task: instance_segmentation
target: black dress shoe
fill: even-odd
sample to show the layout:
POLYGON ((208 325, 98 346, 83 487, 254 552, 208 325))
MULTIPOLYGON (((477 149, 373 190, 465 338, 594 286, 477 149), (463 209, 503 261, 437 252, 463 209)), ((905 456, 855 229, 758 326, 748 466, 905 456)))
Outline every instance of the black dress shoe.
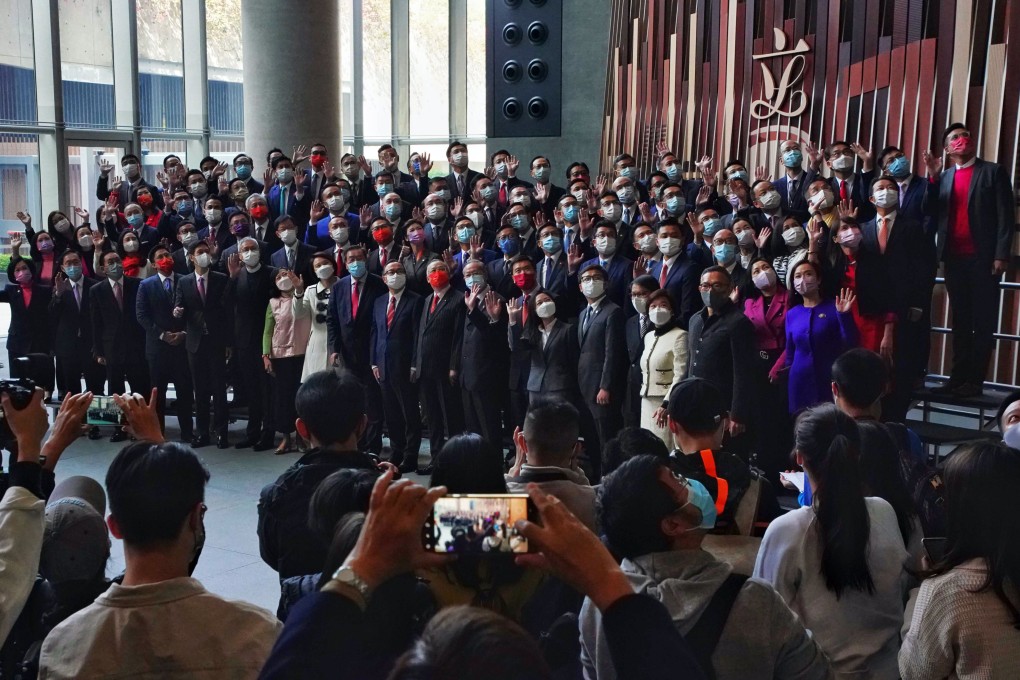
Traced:
POLYGON ((208 435, 197 435, 193 437, 192 436, 191 445, 192 448, 201 448, 210 445, 210 439, 208 435))
POLYGON ((418 468, 416 471, 416 474, 424 476, 431 476, 434 470, 433 462, 429 462, 425 467, 418 468))
POLYGON ((276 447, 273 438, 262 438, 251 448, 255 451, 265 451, 276 447))
POLYGON ((234 448, 239 450, 241 449, 252 448, 258 441, 247 437, 242 440, 234 445, 234 448))
POLYGON ((398 465, 398 469, 401 474, 417 473, 417 467, 416 463, 412 462, 403 462, 398 465))
POLYGON ((117 429, 114 433, 109 440, 111 443, 115 443, 127 440, 128 436, 126 432, 121 429, 117 429))
POLYGON ((88 439, 93 440, 97 440, 101 438, 101 434, 99 429, 96 425, 90 428, 88 435, 88 439))
POLYGON ((932 388, 931 393, 942 395, 951 394, 955 394, 958 389, 963 386, 964 382, 950 379, 949 381, 938 387, 932 388))
POLYGON ((229 448, 229 443, 227 435, 220 435, 217 437, 217 441, 216 445, 218 449, 225 449, 229 448))
POLYGON ((964 398, 972 398, 980 396, 983 394, 983 386, 975 383, 965 383, 956 388, 953 392, 954 395, 964 398))

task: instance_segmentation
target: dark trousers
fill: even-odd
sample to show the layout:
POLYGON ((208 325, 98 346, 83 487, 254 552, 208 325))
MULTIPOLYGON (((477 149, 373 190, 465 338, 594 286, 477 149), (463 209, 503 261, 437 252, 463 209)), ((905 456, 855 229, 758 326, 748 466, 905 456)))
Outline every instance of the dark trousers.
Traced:
POLYGON ((433 459, 437 456, 447 438, 463 431, 464 423, 459 384, 451 384, 448 376, 444 372, 443 376, 420 378, 421 400, 429 427, 429 440, 433 459))
POLYGON ((909 409, 913 392, 923 380, 927 368, 930 350, 931 323, 930 318, 930 308, 925 307, 919 320, 910 320, 905 313, 899 317, 896 328, 895 349, 893 364, 893 384, 890 392, 883 398, 882 407, 883 421, 904 422, 909 409))
POLYGON ((461 390, 466 430, 480 435, 498 450, 502 448, 502 436, 500 424, 500 398, 490 390, 469 390, 465 388, 461 390))
POLYGON ((628 374, 627 391, 624 402, 623 421, 624 427, 640 427, 641 399, 640 395, 642 380, 641 370, 639 366, 630 366, 628 374))
POLYGON ((300 386, 304 360, 304 355, 271 359, 275 375, 274 382, 274 419, 277 431, 283 434, 289 434, 295 432, 296 411, 295 402, 296 394, 300 386))
POLYGON ((86 348, 82 352, 68 355, 60 355, 56 356, 57 377, 58 383, 65 394, 76 394, 82 392, 82 377, 85 379, 86 390, 98 394, 102 393, 105 374, 103 367, 91 356, 91 348, 86 348))
POLYGON ((204 339, 195 353, 188 352, 188 360, 193 378, 194 385, 196 420, 199 436, 206 436, 210 434, 210 401, 212 412, 212 430, 218 436, 226 436, 228 426, 228 414, 226 394, 226 348, 217 343, 208 342, 204 339))
POLYGON ((613 401, 607 406, 600 406, 595 401, 584 400, 584 409, 579 409, 581 413, 581 432, 585 440, 585 451, 588 458, 591 474, 590 480, 592 484, 596 484, 601 480, 602 460, 602 447, 610 440, 615 438, 622 426, 622 409, 619 401, 613 401))
POLYGON ((138 357, 128 357, 112 358, 107 356, 106 372, 107 394, 121 394, 125 393, 129 384, 131 392, 140 394, 147 398, 151 389, 150 384, 147 364, 138 357))
POLYGON ((945 265, 945 277, 952 313, 953 354, 951 380, 958 383, 982 384, 987 374, 989 361, 994 345, 993 335, 996 329, 999 305, 998 278, 992 274, 992 263, 983 261, 975 257, 962 258, 947 258, 945 265))
POLYGON ((384 416, 392 452, 390 462, 399 465, 405 462, 416 464, 420 453, 422 425, 417 385, 412 384, 405 375, 403 379, 394 377, 388 378, 381 383, 384 416))
POLYGON ((381 388, 370 368, 358 367, 352 371, 365 387, 367 414, 368 424, 359 442, 359 450, 377 454, 381 452, 382 446, 383 400, 381 388))
POLYGON ((254 443, 262 439, 271 440, 273 436, 273 415, 270 401, 272 389, 271 378, 265 371, 260 347, 252 347, 238 348, 235 352, 240 377, 241 376, 248 405, 248 421, 246 429, 246 438, 254 443))
POLYGON ((190 440, 193 435, 192 406, 193 398, 192 380, 186 357, 186 351, 183 344, 177 347, 168 346, 157 354, 151 354, 147 356, 152 385, 157 388, 157 411, 160 417, 161 429, 165 431, 166 395, 169 383, 174 383, 176 395, 176 413, 179 423, 182 440, 190 440))

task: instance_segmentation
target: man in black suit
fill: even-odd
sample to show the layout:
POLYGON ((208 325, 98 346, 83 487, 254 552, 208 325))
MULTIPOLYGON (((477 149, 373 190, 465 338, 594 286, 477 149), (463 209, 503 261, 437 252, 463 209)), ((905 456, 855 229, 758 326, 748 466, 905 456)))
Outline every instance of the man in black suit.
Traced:
POLYGON ((688 254, 687 244, 691 241, 693 235, 689 226, 669 217, 658 224, 657 241, 663 259, 654 262, 649 272, 660 284, 660 288, 664 288, 670 292, 677 305, 677 321, 681 328, 687 329, 691 318, 703 305, 698 288, 700 275, 703 267, 688 254))
MULTIPOLYGON (((144 178, 141 171, 141 164, 138 156, 128 153, 121 158, 121 167, 124 174, 125 180, 120 182, 116 189, 118 196, 118 205, 123 206, 137 202, 138 191, 143 188, 147 188, 152 200, 150 205, 157 209, 162 210, 165 206, 159 187, 148 183, 144 178)), ((114 168, 114 164, 104 159, 100 163, 100 176, 97 181, 96 196, 101 202, 105 202, 111 193, 110 184, 110 177, 114 168)))
POLYGON ((531 160, 531 175, 535 180, 534 190, 536 201, 540 209, 545 215, 548 221, 554 220, 554 211, 560 201, 566 194, 565 188, 552 184, 551 179, 551 164, 546 156, 537 156, 531 160))
POLYGON ((419 199, 419 184, 413 176, 400 170, 399 164, 400 156, 391 144, 382 144, 378 150, 378 160, 382 169, 376 176, 376 197, 368 203, 377 203, 385 194, 378 191, 378 175, 384 175, 388 177, 388 182, 393 185, 389 190, 395 192, 405 201, 409 203, 417 204, 419 199))
POLYGON ((630 291, 631 304, 637 313, 626 319, 625 326, 625 335, 628 357, 628 374, 624 413, 624 426, 629 427, 640 427, 642 371, 640 361, 644 347, 644 335, 654 328, 648 316, 648 296, 659 288, 658 282, 651 276, 646 274, 635 278, 631 284, 630 291))
MULTIPOLYGON (((529 404, 528 382, 531 365, 531 351, 524 343, 520 343, 510 352, 509 385, 508 403, 504 406, 509 415, 508 427, 511 435, 515 428, 523 427, 529 404)), ((541 289, 536 276, 536 269, 532 260, 527 255, 518 255, 512 260, 510 273, 514 298, 522 309, 522 325, 535 311, 535 296, 541 289)))
POLYGON ((422 297, 406 288, 406 274, 402 264, 395 260, 386 265, 383 276, 388 292, 374 300, 371 333, 370 361, 374 379, 381 385, 383 410, 392 451, 390 461, 404 473, 416 471, 421 442, 421 418, 418 388, 411 380, 411 376, 420 315, 422 297))
POLYGON ((557 298, 557 310, 567 314, 561 314, 559 318, 569 318, 574 305, 568 305, 565 297, 573 296, 573 291, 568 289, 568 262, 563 246, 562 230, 554 224, 545 224, 539 233, 537 242, 541 250, 538 254, 539 260, 537 266, 537 280, 542 289, 547 291, 557 298))
POLYGON ((510 204, 510 191, 517 187, 524 187, 530 191, 533 187, 530 183, 515 177, 520 163, 518 157, 511 155, 506 149, 501 149, 490 155, 490 165, 495 175, 494 180, 497 191, 497 204, 504 209, 510 204))
MULTIPOLYGON (((136 317, 136 302, 141 279, 124 276, 121 258, 117 252, 111 251, 103 255, 103 271, 107 279, 92 287, 90 308, 92 327, 93 354, 98 364, 105 367, 108 394, 121 394, 125 392, 125 381, 130 384, 130 391, 145 395, 149 393, 148 369, 145 360, 145 334, 136 317)), ((122 428, 117 427, 110 442, 123 441, 128 437, 122 428)))
POLYGON ((189 257, 193 265, 193 272, 181 278, 176 289, 174 316, 185 320, 187 360, 193 377, 198 434, 192 446, 201 447, 210 444, 210 400, 213 413, 212 428, 217 438, 217 448, 224 449, 228 447, 228 415, 226 393, 226 363, 232 350, 233 320, 233 305, 230 296, 229 276, 212 270, 211 247, 207 242, 199 242, 190 252, 189 257))
POLYGON ((207 226, 199 231, 198 235, 201 240, 206 240, 211 236, 216 245, 216 253, 221 253, 236 242, 236 238, 230 233, 228 226, 224 219, 224 204, 218 196, 209 196, 204 203, 204 210, 207 226))
POLYGON ((955 123, 946 130, 942 139, 952 165, 939 175, 940 164, 926 153, 929 177, 939 177, 939 194, 936 206, 938 256, 945 264, 945 279, 953 315, 953 363, 950 379, 943 389, 965 397, 981 394, 994 344, 999 298, 997 284, 1008 268, 1015 225, 1015 200, 1009 173, 1000 165, 977 158, 975 141, 963 124, 955 123))
POLYGON ((369 205, 378 201, 378 196, 374 189, 374 182, 371 172, 371 168, 364 156, 357 157, 350 153, 345 153, 341 158, 340 167, 344 177, 349 183, 351 196, 350 205, 351 210, 356 212, 364 205, 369 205))
POLYGON ((489 287, 485 272, 485 265, 479 260, 469 260, 463 268, 463 277, 468 290, 465 299, 465 315, 460 363, 460 374, 466 429, 481 435, 497 449, 502 449, 501 415, 502 385, 506 384, 508 373, 506 362, 508 351, 506 320, 501 311, 506 303, 505 299, 489 287))
POLYGON ((283 245, 271 255, 270 262, 271 266, 277 269, 289 269, 301 277, 306 287, 314 285, 317 279, 311 268, 312 257, 316 251, 313 247, 298 240, 297 235, 297 228, 292 217, 285 215, 275 219, 275 232, 283 245))
POLYGON ((274 446, 274 424, 271 406, 271 379, 265 371, 262 353, 262 343, 267 307, 275 286, 276 269, 262 264, 259 244, 253 237, 242 237, 236 245, 238 251, 226 257, 226 266, 231 279, 229 295, 233 302, 234 322, 233 343, 237 368, 248 403, 248 420, 245 439, 235 445, 235 449, 252 448, 257 451, 268 450, 274 446))
MULTIPOLYGON (((81 259, 77 251, 69 250, 62 254, 60 261, 62 271, 56 275, 54 292, 50 302, 50 315, 53 328, 54 348, 56 359, 58 382, 65 394, 76 394, 82 392, 81 381, 84 376, 87 390, 97 394, 102 393, 104 374, 102 367, 93 356, 92 329, 89 316, 91 296, 91 289, 96 281, 83 276, 81 259)), ((99 436, 98 428, 92 427, 89 435, 93 440, 99 436)))
POLYGON ((395 238, 396 229, 386 218, 374 218, 371 223, 370 235, 373 243, 377 246, 368 256, 368 269, 371 274, 381 276, 385 267, 390 262, 399 260, 401 245, 395 238))
POLYGON ((585 448, 593 474, 592 483, 597 483, 601 476, 601 458, 602 444, 615 437, 622 425, 622 406, 625 388, 626 347, 623 310, 607 297, 608 273, 596 263, 582 268, 579 277, 579 288, 587 303, 580 313, 577 326, 580 353, 578 363, 578 381, 582 399, 594 428, 585 438, 585 448))
POLYGON ((182 443, 191 443, 193 438, 192 407, 192 381, 186 358, 184 321, 174 317, 173 310, 175 291, 180 277, 173 273, 173 260, 169 250, 164 246, 156 246, 150 253, 149 259, 158 272, 140 283, 136 304, 136 318, 146 332, 146 344, 145 351, 151 382, 158 390, 157 409, 160 416, 161 428, 165 428, 165 416, 166 394, 169 382, 175 385, 177 417, 180 425, 182 443))
POLYGON ((231 255, 239 255, 239 240, 252 237, 256 243, 261 265, 270 266, 271 258, 270 251, 276 243, 278 248, 283 246, 278 240, 274 232, 270 231, 273 241, 267 242, 251 236, 251 225, 248 215, 242 212, 234 212, 229 219, 229 229, 231 233, 237 240, 221 252, 216 260, 217 268, 221 273, 228 273, 227 264, 231 255))
POLYGON ((361 450, 380 454, 382 447, 382 397, 380 387, 371 370, 370 355, 371 329, 375 301, 386 294, 387 289, 381 278, 368 272, 366 250, 359 244, 350 247, 345 254, 345 263, 349 275, 342 278, 335 283, 330 295, 329 312, 327 316, 328 347, 331 353, 329 365, 339 365, 353 373, 366 387, 369 423, 362 435, 360 446, 361 450))
POLYGON ((514 288, 511 270, 513 260, 520 252, 520 238, 516 230, 510 226, 506 226, 498 231, 494 242, 495 249, 503 256, 486 264, 487 274, 487 279, 494 290, 503 297, 508 299, 514 295, 514 288))
POLYGON ((896 210, 898 215, 907 217, 922 224, 934 239, 934 228, 931 224, 931 215, 934 211, 934 204, 938 201, 939 183, 928 181, 927 177, 917 176, 912 170, 910 161, 899 147, 890 145, 882 149, 877 158, 878 166, 883 174, 894 178, 898 188, 898 206, 896 210))
POLYGON ((192 265, 188 255, 191 249, 199 240, 197 227, 193 222, 187 221, 182 221, 177 224, 177 243, 173 246, 176 248, 172 254, 174 265, 174 272, 180 276, 185 276, 190 273, 192 269, 192 265))
POLYGON ((252 158, 246 154, 241 153, 235 156, 232 162, 237 178, 244 181, 249 194, 262 193, 265 186, 252 176, 254 166, 252 158))
MULTIPOLYGON (((416 343, 414 377, 420 384, 422 401, 430 432, 430 451, 434 461, 447 438, 463 431, 464 420, 461 400, 458 390, 465 310, 464 298, 451 287, 449 269, 443 261, 438 260, 428 264, 427 277, 433 292, 424 301, 416 343)), ((431 463, 418 473, 431 474, 431 463)))
MULTIPOLYGON (((411 219, 415 205, 404 198, 397 191, 390 189, 389 173, 379 173, 376 177, 377 188, 380 193, 380 200, 366 211, 363 207, 362 212, 371 219, 360 225, 363 231, 367 231, 369 225, 373 219, 383 218, 388 221, 395 232, 404 221, 411 219)), ((376 245, 369 240, 366 244, 372 249, 376 245)), ((360 239, 363 243, 364 239, 360 239)))
POLYGON ((757 404, 755 371, 756 357, 754 329, 741 308, 730 299, 733 286, 730 274, 721 265, 705 268, 700 277, 699 292, 705 307, 691 319, 689 333, 689 362, 687 377, 704 378, 716 386, 722 394, 729 411, 728 432, 731 438, 738 438, 736 442, 731 439, 730 447, 745 450, 750 443, 747 438, 739 439, 751 423, 757 404))
POLYGON ((458 140, 454 140, 447 148, 446 154, 451 170, 447 177, 447 184, 451 193, 451 200, 461 197, 467 200, 477 179, 482 178, 482 174, 468 167, 468 154, 466 145, 458 140))
POLYGON ((799 142, 791 139, 783 142, 780 147, 780 158, 785 171, 783 176, 771 183, 780 196, 783 212, 790 213, 807 214, 808 206, 806 195, 807 189, 816 178, 818 158, 812 145, 808 150, 810 155, 808 171, 803 168, 804 155, 799 142))

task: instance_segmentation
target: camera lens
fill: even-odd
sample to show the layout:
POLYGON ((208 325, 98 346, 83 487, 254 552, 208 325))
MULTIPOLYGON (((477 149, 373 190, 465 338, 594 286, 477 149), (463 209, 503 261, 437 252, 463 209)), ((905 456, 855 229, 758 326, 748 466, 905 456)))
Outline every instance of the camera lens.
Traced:
POLYGON ((502 36, 505 43, 509 45, 517 45, 521 40, 523 36, 521 27, 515 23, 510 23, 505 25, 502 31, 502 36))
POLYGON ((530 79, 534 81, 541 81, 545 79, 548 73, 548 68, 545 62, 540 59, 534 59, 529 62, 527 71, 530 79))
POLYGON ((517 98, 508 98, 503 102, 502 109, 504 117, 512 120, 520 117, 523 110, 521 103, 517 98))
POLYGON ((503 64, 502 74, 505 81, 510 82, 517 82, 522 76, 523 70, 520 63, 514 59, 503 64))
POLYGON ((537 119, 544 118, 548 111, 548 105, 544 99, 540 97, 533 97, 528 104, 528 112, 531 117, 537 119))
POLYGON ((548 29, 545 24, 539 21, 535 21, 530 24, 527 31, 529 40, 534 44, 538 45, 544 43, 548 36, 548 29))

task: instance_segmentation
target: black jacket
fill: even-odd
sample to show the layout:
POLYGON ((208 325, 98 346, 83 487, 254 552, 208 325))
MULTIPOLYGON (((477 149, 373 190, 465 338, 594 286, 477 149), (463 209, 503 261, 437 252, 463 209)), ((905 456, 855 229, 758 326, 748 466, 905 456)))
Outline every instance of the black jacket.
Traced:
POLYGON ((757 354, 753 326, 737 305, 729 304, 720 315, 709 317, 707 308, 694 315, 690 321, 689 338, 689 359, 688 376, 704 378, 715 385, 722 393, 724 401, 728 404, 731 419, 743 424, 749 424, 757 408, 755 374, 756 358, 757 354))

